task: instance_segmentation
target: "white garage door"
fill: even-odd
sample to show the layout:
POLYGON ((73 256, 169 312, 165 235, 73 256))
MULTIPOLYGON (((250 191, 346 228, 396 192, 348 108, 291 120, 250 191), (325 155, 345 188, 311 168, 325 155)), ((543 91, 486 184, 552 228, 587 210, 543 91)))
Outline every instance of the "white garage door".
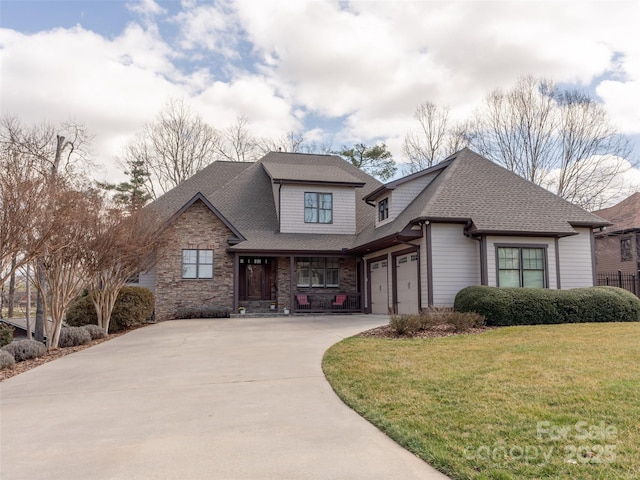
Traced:
POLYGON ((387 264, 387 260, 382 260, 371 263, 370 269, 371 295, 371 311, 375 314, 388 314, 388 277, 387 273, 388 269, 387 264))
POLYGON ((407 314, 418 313, 419 308, 418 267, 418 255, 414 253, 409 254, 396 257, 396 286, 397 310, 399 314, 407 314))

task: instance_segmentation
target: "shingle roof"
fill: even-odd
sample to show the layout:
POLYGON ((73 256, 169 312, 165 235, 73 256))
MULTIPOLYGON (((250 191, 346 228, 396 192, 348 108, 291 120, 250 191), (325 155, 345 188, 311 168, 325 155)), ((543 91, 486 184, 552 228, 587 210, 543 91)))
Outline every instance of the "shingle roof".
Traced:
POLYGON ((633 229, 640 229, 640 192, 636 192, 614 206, 593 212, 595 214, 610 221, 613 225, 607 228, 607 232, 618 232, 633 229))
MULTIPOLYGON (((361 194, 366 195, 382 184, 378 181, 336 155, 297 154, 272 151, 257 162, 214 162, 151 204, 152 208, 157 208, 169 218, 200 192, 210 203, 246 240, 229 248, 237 250, 306 251, 341 251, 353 246, 357 235, 282 234, 278 232, 279 227, 274 200, 272 182, 268 172, 276 172, 280 175, 287 175, 292 179, 303 179, 303 173, 309 171, 313 178, 322 183, 343 183, 346 179, 350 185, 362 187, 361 194)), ((357 232, 373 221, 373 208, 359 200, 356 204, 357 232)))
POLYGON ((335 185, 344 185, 363 186, 365 182, 339 168, 328 169, 323 164, 294 165, 267 161, 262 163, 265 169, 273 181, 277 183, 288 183, 286 182, 298 183, 302 182, 335 185))
POLYGON ((149 206, 165 218, 169 218, 185 205, 186 203, 198 193, 202 193, 207 198, 212 193, 219 189, 252 165, 252 163, 223 161, 215 161, 154 201, 149 206))
POLYGON ((376 229, 371 227, 360 234, 356 244, 363 245, 402 231, 411 221, 430 220, 472 222, 470 232, 475 233, 503 233, 558 236, 575 234, 574 226, 597 226, 608 225, 607 221, 580 208, 558 197, 549 191, 526 180, 468 149, 464 149, 430 170, 436 171, 440 168, 440 173, 412 202, 395 220, 376 229))

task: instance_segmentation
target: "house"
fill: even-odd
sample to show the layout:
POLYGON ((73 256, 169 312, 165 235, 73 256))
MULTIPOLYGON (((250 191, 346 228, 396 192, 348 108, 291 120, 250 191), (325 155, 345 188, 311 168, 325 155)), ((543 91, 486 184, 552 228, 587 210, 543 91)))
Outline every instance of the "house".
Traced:
POLYGON ((593 213, 609 221, 613 224, 600 232, 596 232, 595 238, 596 266, 598 274, 605 275, 620 271, 624 274, 637 274, 640 269, 640 191, 613 206, 593 213))
POLYGON ((153 270, 140 275, 140 284, 154 290, 157 300, 156 319, 171 319, 179 308, 213 305, 262 311, 275 302, 279 311, 333 312, 410 313, 431 305, 451 305, 458 290, 473 284, 505 286, 566 288, 594 285, 593 229, 609 223, 565 201, 465 148, 433 167, 384 185, 337 156, 271 152, 255 163, 215 162, 152 203, 150 207, 168 219, 163 235, 164 250, 153 270))

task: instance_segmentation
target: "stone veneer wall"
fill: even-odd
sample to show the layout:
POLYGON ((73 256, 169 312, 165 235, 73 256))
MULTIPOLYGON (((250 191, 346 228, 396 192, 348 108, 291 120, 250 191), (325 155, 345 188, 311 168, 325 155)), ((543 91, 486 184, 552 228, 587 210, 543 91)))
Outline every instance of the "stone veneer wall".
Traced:
POLYGON ((279 257, 277 260, 277 301, 278 309, 281 313, 284 307, 288 307, 291 308, 290 301, 290 257, 279 257))
POLYGON ((156 266, 156 320, 161 321, 175 318, 176 309, 183 307, 198 307, 206 305, 214 305, 233 308, 233 256, 226 252, 227 242, 231 232, 215 214, 201 201, 197 201, 182 214, 163 234, 165 242, 164 253, 156 266), (213 249, 214 253, 213 279, 182 279, 182 249, 213 249))

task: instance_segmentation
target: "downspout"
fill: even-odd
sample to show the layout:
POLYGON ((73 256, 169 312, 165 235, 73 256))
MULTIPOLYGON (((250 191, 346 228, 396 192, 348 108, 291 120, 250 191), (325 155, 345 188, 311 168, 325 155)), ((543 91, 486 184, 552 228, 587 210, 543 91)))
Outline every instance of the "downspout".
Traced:
POLYGON ((278 232, 281 232, 281 220, 282 216, 281 209, 281 193, 282 183, 279 184, 278 195, 278 232))
POLYGON ((484 236, 477 237, 470 234, 469 229, 472 225, 472 221, 470 219, 466 224, 463 231, 465 236, 473 240, 479 241, 480 265, 480 275, 481 285, 488 285, 488 281, 486 255, 486 237, 484 236))
POLYGON ((432 265, 433 261, 432 249, 431 232, 430 222, 426 219, 422 224, 423 234, 426 244, 426 251, 427 273, 427 306, 430 307, 434 306, 433 277, 433 269, 432 265))

